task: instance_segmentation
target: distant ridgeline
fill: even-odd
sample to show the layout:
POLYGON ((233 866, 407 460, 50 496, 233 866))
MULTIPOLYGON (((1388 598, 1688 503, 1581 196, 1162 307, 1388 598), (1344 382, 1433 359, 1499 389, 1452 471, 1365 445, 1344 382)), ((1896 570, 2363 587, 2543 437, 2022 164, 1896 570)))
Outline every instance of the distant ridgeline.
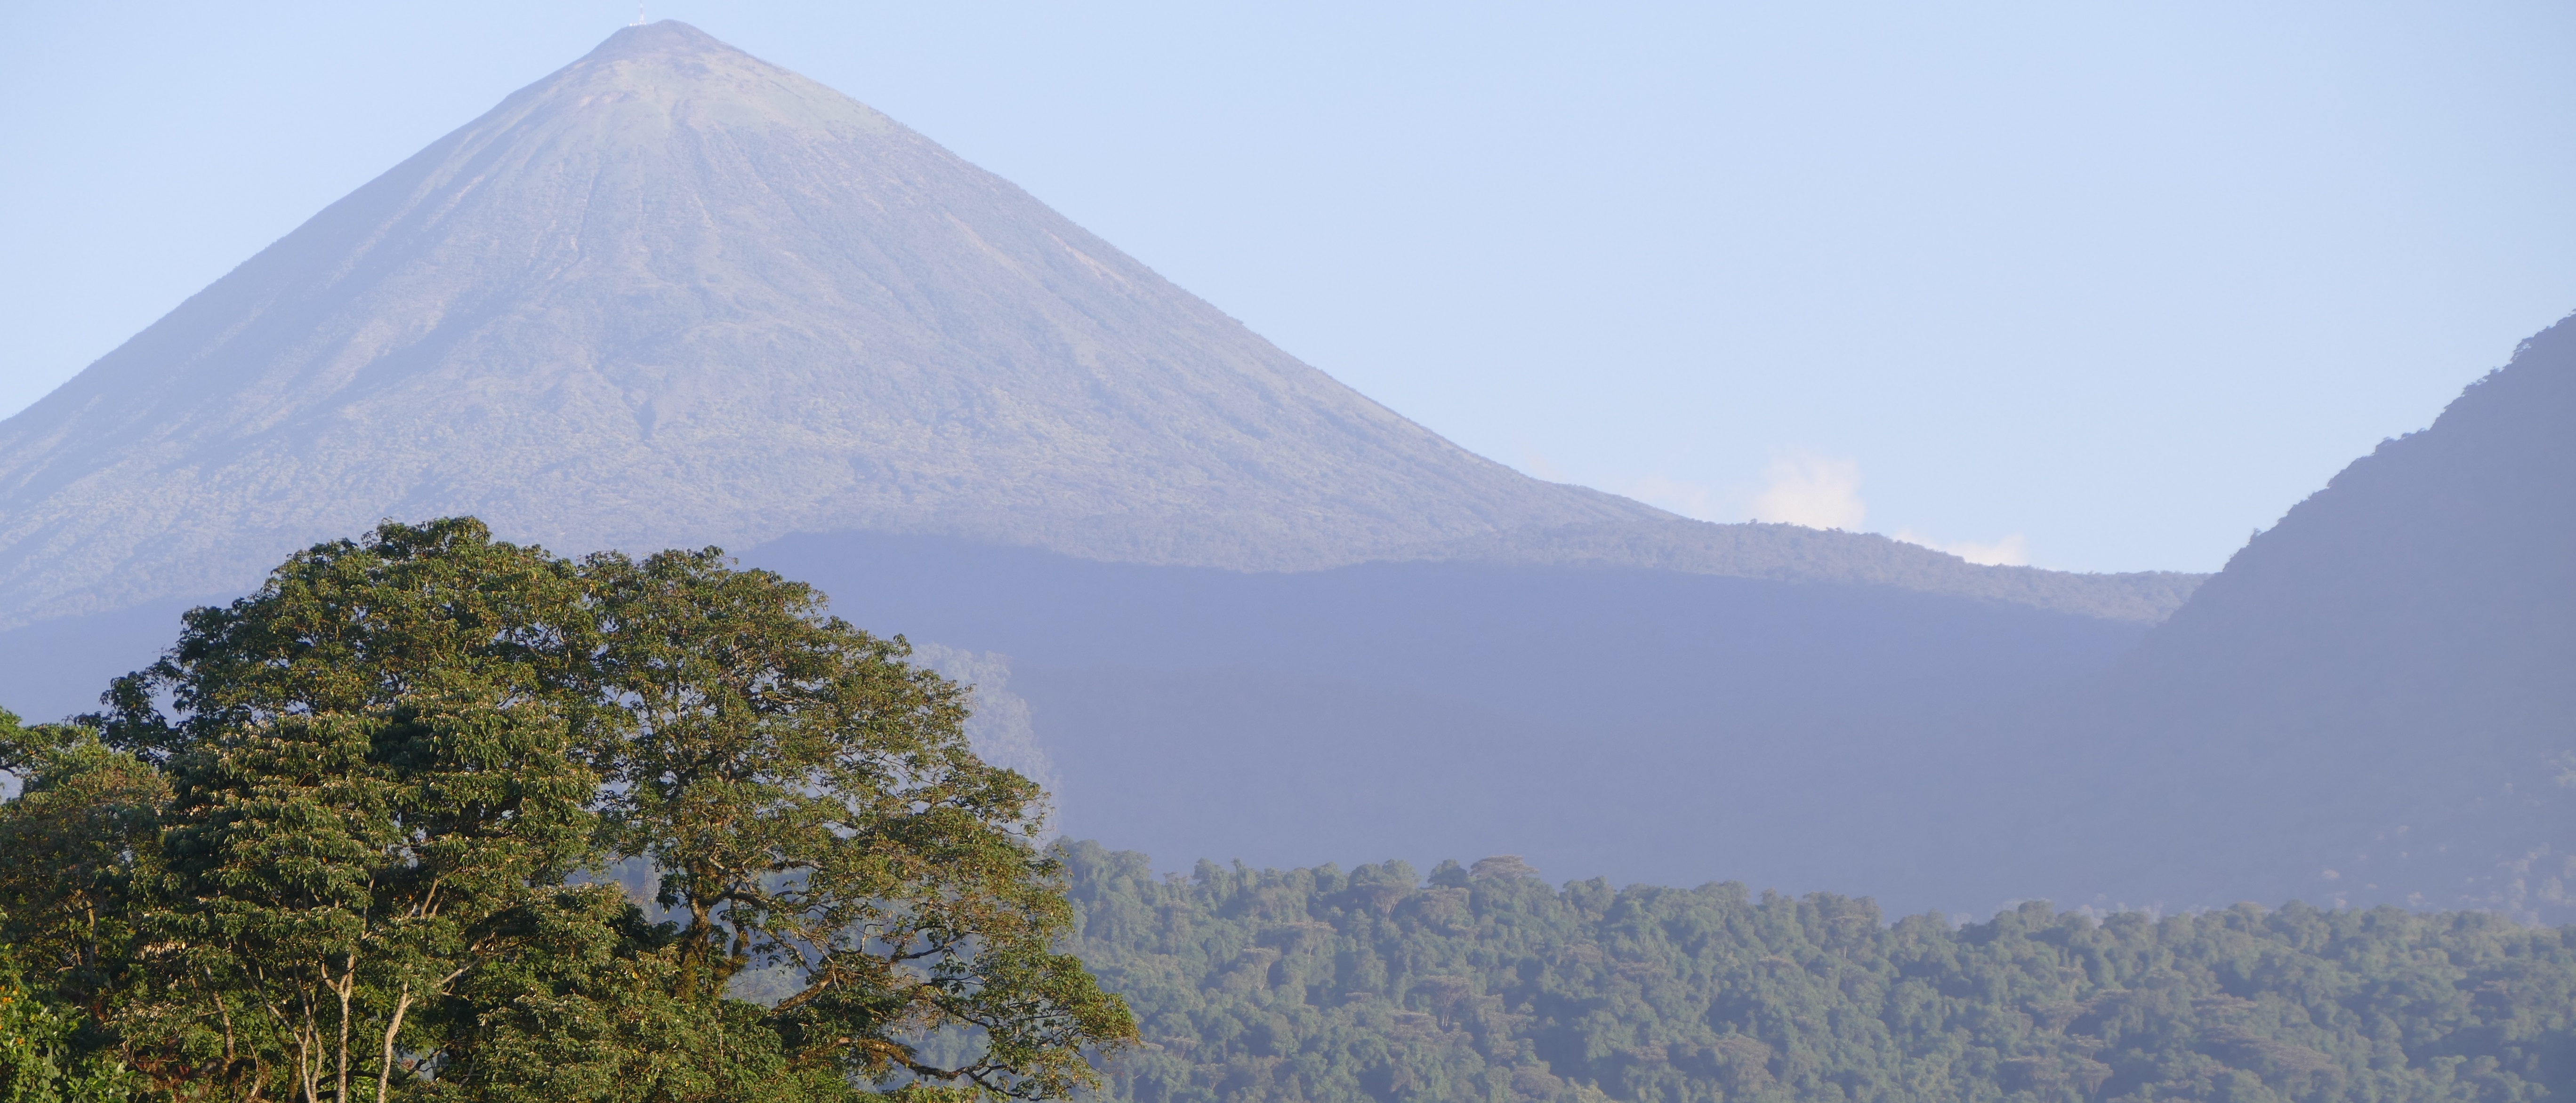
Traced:
POLYGON ((2239 908, 2156 919, 2133 911, 2096 919, 2035 903, 1959 928, 1932 914, 1887 923, 1867 898, 1754 896, 1741 884, 1615 890, 1599 879, 1551 889, 1515 858, 1438 867, 1424 884, 1406 863, 1259 871, 1201 863, 1191 879, 1156 879, 1145 856, 1082 843, 1068 848, 1086 963, 1132 1006, 1147 1043, 1114 1066, 1116 1096, 1146 1103, 1191 1100, 2511 1100, 2561 1099, 2576 1081, 2576 928, 2529 928, 2483 913, 2239 908))

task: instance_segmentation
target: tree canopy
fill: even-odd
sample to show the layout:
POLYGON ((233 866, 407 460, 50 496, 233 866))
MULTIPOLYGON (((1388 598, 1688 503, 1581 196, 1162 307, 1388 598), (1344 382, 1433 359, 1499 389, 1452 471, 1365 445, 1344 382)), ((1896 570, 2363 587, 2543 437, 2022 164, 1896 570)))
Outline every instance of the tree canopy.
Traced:
POLYGON ((909 647, 831 618, 812 589, 703 551, 568 559, 494 540, 475 519, 383 527, 295 555, 247 599, 192 611, 164 659, 113 684, 101 712, 67 725, 0 724, 0 761, 23 785, 0 810, 0 929, 33 1021, 8 1020, 28 1055, 5 1067, 5 1099, 825 1100, 878 1091, 944 1096, 1061 1097, 1097 1080, 1089 1056, 1133 1037, 1127 1010, 1057 945, 1072 929, 1057 857, 1037 846, 1043 795, 1031 781, 976 759, 963 734, 964 690, 907 662, 909 647), (792 988, 775 1000, 746 999, 737 981, 753 969, 792 988))
POLYGON ((1402 862, 1280 871, 1200 864, 1189 878, 1156 877, 1145 856, 1078 843, 1068 851, 1086 961, 1136 1009, 1144 1044, 1120 1064, 1111 1094, 1138 1103, 1268 1101, 1869 1101, 1923 1103, 2198 1100, 2238 1103, 2521 1103, 2566 1099, 2576 1082, 2576 930, 2524 927, 2487 913, 2251 907, 2186 915, 2079 915, 2034 902, 1964 926, 1932 914, 1888 921, 1869 900, 1822 894, 1791 898, 1724 883, 1684 889, 1579 881, 1552 888, 1515 858, 1439 867, 1426 878, 1402 862))

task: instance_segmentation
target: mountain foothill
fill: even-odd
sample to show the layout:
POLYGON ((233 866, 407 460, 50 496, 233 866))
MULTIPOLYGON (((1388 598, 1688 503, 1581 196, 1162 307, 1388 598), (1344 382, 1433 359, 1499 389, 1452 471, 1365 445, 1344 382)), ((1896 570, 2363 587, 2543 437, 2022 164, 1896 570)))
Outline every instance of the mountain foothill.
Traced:
MULTIPOLYGON (((182 611, 248 594, 290 553, 395 521, 477 516, 500 538, 563 554, 713 547, 828 593, 833 612, 978 685, 985 752, 1048 786, 1074 860, 1086 955, 1173 1047, 1219 1014, 1331 1041, 1346 1091, 1373 1098, 1700 1098, 1854 1086, 1949 1044, 1992 1049, 1976 1091, 2163 1083, 2179 1069, 2089 1046, 2064 1023, 2165 1014, 2216 1063, 2306 1099, 2367 1042, 2244 1018, 2231 953, 2368 968, 2326 943, 2375 906, 2413 910, 2369 938, 2499 960, 2526 926, 2576 922, 2576 382, 2576 323, 2538 333, 2419 432, 2384 443, 2257 535, 2217 573, 2086 574, 1983 565, 1872 534, 1688 520, 1606 492, 1538 480, 1471 453, 1314 369, 1011 185, 859 102, 672 21, 629 28, 331 205, 0 426, 0 703, 35 718, 73 715, 177 638, 182 611), (2053 1040, 1940 1034, 1915 1022, 1844 1044, 1764 1035, 1760 1000, 1671 1035, 1580 1018, 1581 994, 1652 974, 1723 1004, 1676 931, 1725 928, 1743 977, 1794 957, 1898 986, 1933 954, 1951 984, 2024 986, 2053 1040), (1575 883, 1558 890, 1406 865, 1505 852, 1575 883), (1999 939, 2101 964, 2082 992, 1983 952, 1999 939), (1998 917, 1981 927, 1887 925, 1877 908, 1998 917), (1737 883, 1830 895, 1792 898, 1608 885, 1737 883), (1509 962, 1474 948, 1495 929, 1517 930, 1509 962), (1409 1057, 1370 1065, 1381 1035, 1409 1057)), ((1133 1098, 1216 1098, 1237 1074, 1271 1084, 1296 1062, 1247 1033, 1160 1050, 1117 1090, 1133 1098)), ((1775 976, 1761 1000, 1834 1000, 1775 976)))

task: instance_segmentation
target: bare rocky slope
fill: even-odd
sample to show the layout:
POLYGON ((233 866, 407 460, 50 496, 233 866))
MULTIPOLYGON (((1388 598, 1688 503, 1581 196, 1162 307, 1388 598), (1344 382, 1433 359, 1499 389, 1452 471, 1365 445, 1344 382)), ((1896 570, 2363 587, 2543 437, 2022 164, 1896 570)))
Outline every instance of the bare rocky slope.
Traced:
POLYGON ((1459 448, 1300 362, 1027 195, 860 103, 675 22, 627 29, 322 212, 0 427, 0 628, 242 591, 290 550, 394 518, 476 512, 507 536, 566 550, 759 543, 803 531, 942 535, 1119 562, 1301 571, 1390 558, 1596 564, 1901 587, 2132 622, 2155 621, 2180 603, 2195 575, 2088 576, 1974 565, 1877 536, 1691 522, 1612 495, 1530 479, 1459 448))

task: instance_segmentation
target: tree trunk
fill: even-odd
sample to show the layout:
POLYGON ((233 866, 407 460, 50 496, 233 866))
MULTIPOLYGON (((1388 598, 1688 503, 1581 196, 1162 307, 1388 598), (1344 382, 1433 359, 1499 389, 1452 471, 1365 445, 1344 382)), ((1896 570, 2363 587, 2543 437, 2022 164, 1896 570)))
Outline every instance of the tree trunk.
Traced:
POLYGON ((338 1034, 335 1103, 348 1103, 350 1013, 354 983, 354 961, 352 956, 337 989, 340 1012, 338 1034))
POLYGON ((376 1091, 376 1103, 385 1103, 389 1090, 390 1075, 394 1062, 394 1052, 398 1033, 412 998, 406 985, 394 1008, 390 1021, 383 1038, 382 1059, 376 1091))

